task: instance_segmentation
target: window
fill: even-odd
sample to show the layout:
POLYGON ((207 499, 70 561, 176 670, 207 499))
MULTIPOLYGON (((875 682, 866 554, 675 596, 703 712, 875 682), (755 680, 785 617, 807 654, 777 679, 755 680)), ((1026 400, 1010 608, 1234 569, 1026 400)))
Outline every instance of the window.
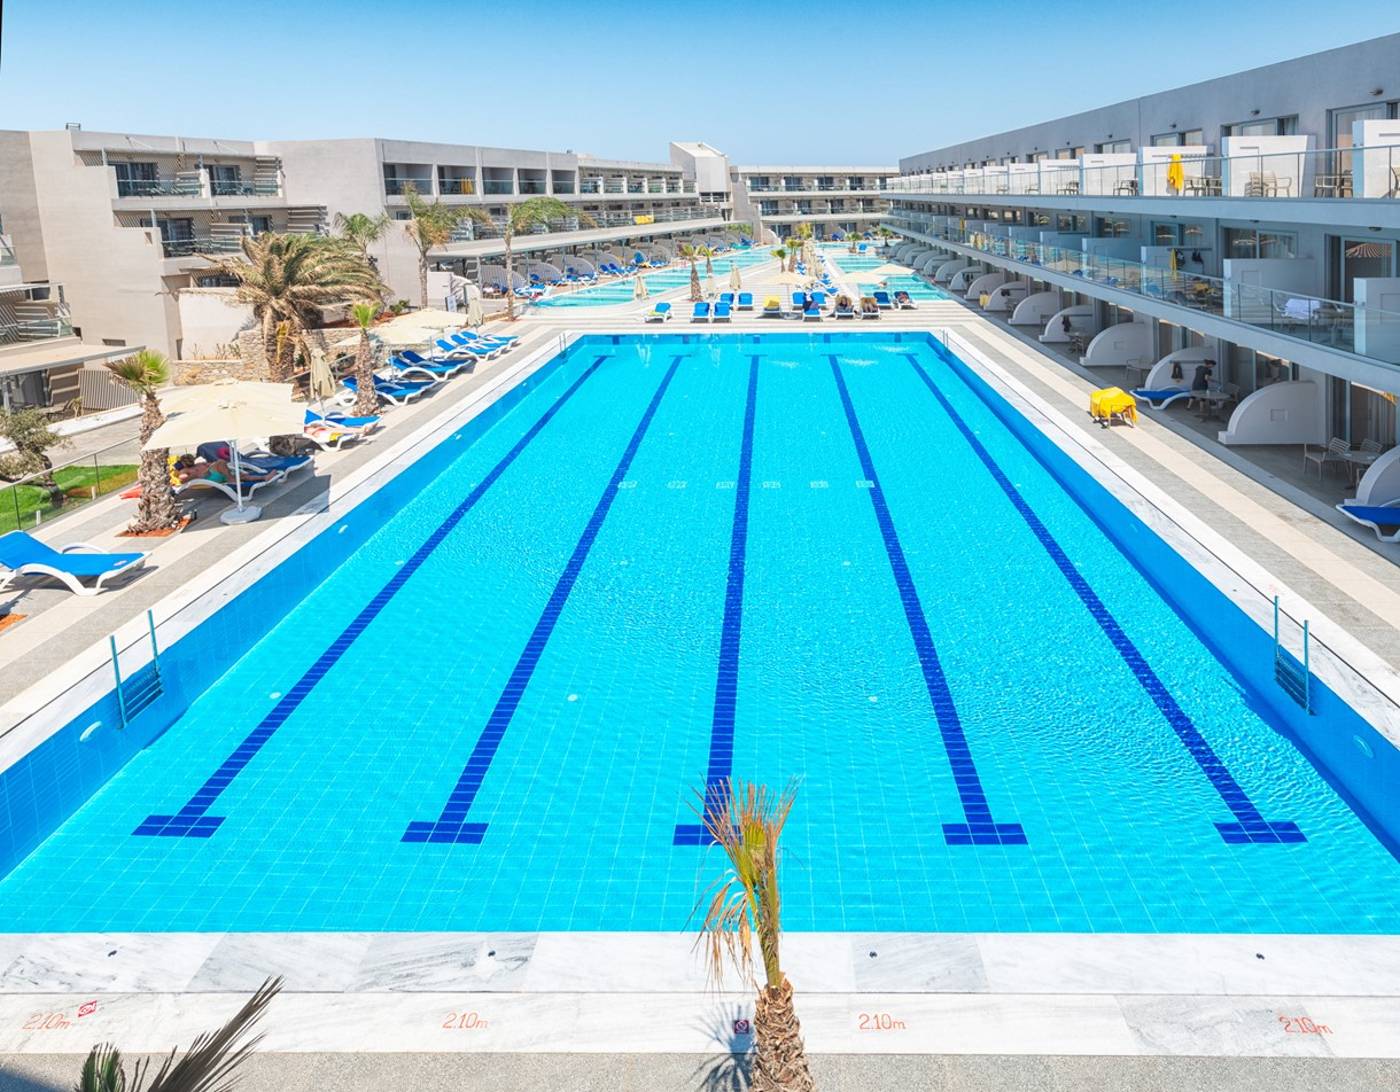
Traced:
POLYGON ((1291 135, 1297 134, 1297 115, 1265 119, 1231 124, 1224 127, 1224 135, 1237 137, 1291 135))
POLYGON ((1196 128, 1182 131, 1182 144, 1185 146, 1205 146, 1203 129, 1196 128))
POLYGON ((1165 133, 1153 135, 1150 139, 1151 146, 1160 147, 1180 146, 1184 144, 1183 134, 1176 132, 1165 133))
POLYGON ((117 180, 119 197, 150 195, 158 191, 158 180, 156 164, 152 162, 127 162, 113 164, 117 180))
POLYGON ((1229 259, 1290 259, 1296 257, 1297 247, 1297 233, 1237 228, 1224 228, 1225 257, 1229 259))
POLYGON ((1067 148, 1057 150, 1055 157, 1056 159, 1067 160, 1074 158, 1074 150, 1067 148))
POLYGON ((1132 151, 1131 141, 1127 140, 1116 140, 1102 143, 1095 145, 1097 153, 1111 154, 1116 153, 1127 153, 1132 151))
POLYGON ((1353 146, 1353 124, 1358 121, 1379 120, 1396 117, 1397 102, 1375 103, 1329 111, 1329 141, 1331 147, 1338 149, 1333 169, 1336 173, 1351 173, 1351 155, 1350 150, 1353 146))
POLYGON ((238 195, 241 191, 241 173, 239 165, 232 165, 214 164, 207 167, 210 182, 211 192, 214 196, 229 196, 238 195))

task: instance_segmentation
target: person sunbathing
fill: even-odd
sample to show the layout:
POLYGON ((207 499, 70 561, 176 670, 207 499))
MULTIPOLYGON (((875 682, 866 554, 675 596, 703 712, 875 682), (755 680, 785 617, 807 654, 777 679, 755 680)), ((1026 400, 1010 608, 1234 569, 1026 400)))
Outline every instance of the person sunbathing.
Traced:
POLYGON ((872 297, 866 296, 861 299, 860 304, 860 308, 863 313, 878 313, 880 309, 876 300, 872 297))
MULTIPOLYGON (((175 476, 181 485, 196 479, 205 479, 218 484, 233 481, 235 476, 233 470, 225 460, 219 459, 211 461, 197 460, 192 456, 185 455, 175 461, 172 468, 175 476)), ((243 482, 252 482, 269 480, 275 475, 271 472, 263 471, 244 463, 239 466, 238 479, 243 482)))
POLYGON ((893 297, 895 302, 902 305, 911 302, 911 297, 907 291, 897 291, 893 297))

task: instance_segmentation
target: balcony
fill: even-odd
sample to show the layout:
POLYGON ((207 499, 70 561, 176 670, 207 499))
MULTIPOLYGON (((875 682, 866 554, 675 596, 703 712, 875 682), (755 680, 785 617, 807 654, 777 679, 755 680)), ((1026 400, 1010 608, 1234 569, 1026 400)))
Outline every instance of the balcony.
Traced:
POLYGON ((0 317, 0 347, 20 345, 73 335, 73 328, 61 286, 42 284, 20 284, 0 288, 0 306, 8 317, 0 317))
POLYGON ((1046 160, 1036 164, 1016 164, 891 178, 887 188, 890 193, 938 196, 1026 196, 1030 195, 1193 198, 1381 200, 1400 198, 1400 146, 1384 145, 1226 156, 1211 156, 1169 147, 1141 150, 1136 157, 1123 156, 1124 162, 1094 165, 1080 160, 1046 160), (1180 174, 1171 169, 1176 159, 1180 174))
POLYGON ((492 196, 507 196, 514 195, 515 190, 513 181, 505 179, 484 179, 483 184, 483 193, 492 196))
POLYGON ((231 234, 217 237, 201 236, 163 239, 161 244, 164 258, 175 258, 209 254, 228 254, 241 252, 241 236, 231 234))
POLYGON ((518 192, 522 195, 530 196, 537 195, 543 195, 548 193, 548 185, 546 181, 541 179, 535 179, 521 178, 518 183, 518 192))
POLYGON ((439 178, 438 187, 439 193, 444 196, 473 196, 476 192, 476 187, 473 179, 465 178, 439 178))
POLYGON ((427 176, 415 176, 411 177, 401 177, 385 178, 384 183, 384 191, 387 196, 404 196, 410 188, 419 195, 431 195, 433 191, 433 185, 432 178, 427 176))
POLYGON ((199 177, 186 177, 182 178, 150 179, 117 179, 117 197, 122 198, 139 198, 168 196, 197 197, 205 196, 199 177))
POLYGON ((1400 364, 1400 313, 1283 290, 1266 288, 1202 274, 1173 272, 1169 268, 1091 254, 1076 250, 953 228, 914 218, 888 217, 891 228, 1024 265, 1017 271, 1035 278, 1053 274, 1257 328, 1297 340, 1391 364, 1400 364), (1381 331, 1382 327, 1390 336, 1373 336, 1368 346, 1365 330, 1381 331))

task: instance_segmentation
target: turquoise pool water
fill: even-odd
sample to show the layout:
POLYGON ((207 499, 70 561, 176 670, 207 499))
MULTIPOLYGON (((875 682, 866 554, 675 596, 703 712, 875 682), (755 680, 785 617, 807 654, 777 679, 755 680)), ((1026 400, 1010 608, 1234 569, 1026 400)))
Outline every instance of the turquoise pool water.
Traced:
MULTIPOLYGON (((851 255, 846 247, 829 247, 825 250, 828 260, 835 264, 848 279, 857 283, 861 291, 866 293, 880 286, 874 282, 860 280, 860 272, 874 269, 890 260, 872 249, 867 251, 867 255, 851 255)), ((947 300, 951 298, 947 292, 931 285, 922 278, 912 274, 905 276, 898 276, 886 279, 884 285, 892 294, 897 291, 906 291, 914 301, 928 301, 947 300)))
POLYGON ((786 836, 785 919, 789 929, 1389 932, 1400 923, 1400 865, 1178 614, 948 362, 925 342, 819 335, 586 339, 88 802, 0 883, 0 920, 6 930, 679 930, 720 865, 717 850, 692 843, 688 799, 712 775, 802 782, 786 836))
MULTIPOLYGON (((545 297, 532 306, 555 308, 592 307, 633 302, 635 278, 625 278, 595 285, 587 288, 545 297)), ((750 267, 772 261, 770 248, 751 248, 727 251, 713 259, 713 279, 717 291, 728 291, 729 266, 732 262, 741 272, 750 267)), ((687 286, 690 280, 688 265, 643 275, 651 296, 660 296, 687 286)), ((701 265, 702 281, 705 272, 701 265)))

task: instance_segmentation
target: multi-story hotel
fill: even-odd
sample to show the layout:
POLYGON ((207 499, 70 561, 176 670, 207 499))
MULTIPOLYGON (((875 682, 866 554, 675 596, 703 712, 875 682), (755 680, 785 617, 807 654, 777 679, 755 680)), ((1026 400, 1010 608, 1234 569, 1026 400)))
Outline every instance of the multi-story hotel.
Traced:
POLYGON ((825 166, 743 166, 731 168, 730 176, 736 219, 770 229, 779 239, 788 235, 798 223, 811 226, 814 236, 840 238, 853 231, 862 233, 878 226, 890 208, 885 192, 886 181, 899 173, 894 167, 825 166))
POLYGON ((1329 437, 1392 444, 1396 439, 1395 397, 1400 383, 1400 35, 1393 35, 906 157, 887 191, 893 203, 888 223, 912 242, 900 252, 941 283, 1048 344, 1070 345, 1084 366, 1128 369, 1128 380, 1149 389, 1190 381, 1197 362, 1215 360, 1214 378, 1228 396, 1219 439, 1228 444, 1326 443, 1329 437))

